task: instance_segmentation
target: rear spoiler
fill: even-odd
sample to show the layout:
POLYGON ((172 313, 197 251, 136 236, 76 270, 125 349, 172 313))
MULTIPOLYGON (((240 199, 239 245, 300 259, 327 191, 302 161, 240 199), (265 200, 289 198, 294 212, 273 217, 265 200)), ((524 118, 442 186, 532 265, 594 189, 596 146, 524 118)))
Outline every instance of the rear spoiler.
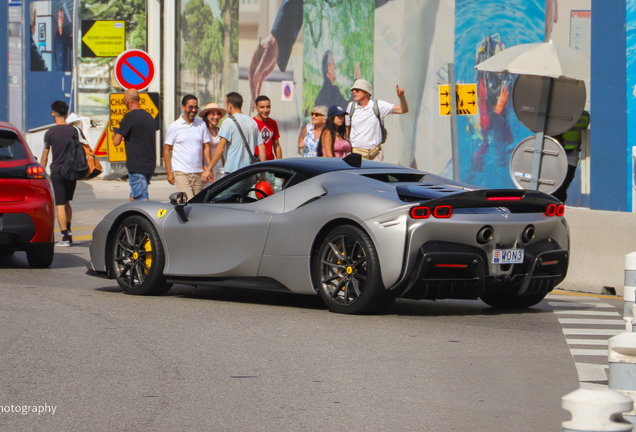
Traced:
POLYGON ((397 187, 398 194, 403 201, 418 203, 423 206, 432 206, 449 205, 455 209, 462 208, 505 207, 513 213, 525 213, 544 212, 548 204, 562 204, 559 200, 545 193, 537 191, 513 189, 480 190, 468 191, 457 189, 444 188, 445 190, 436 189, 432 194, 429 188, 423 187, 420 192, 417 187, 402 185, 397 187))

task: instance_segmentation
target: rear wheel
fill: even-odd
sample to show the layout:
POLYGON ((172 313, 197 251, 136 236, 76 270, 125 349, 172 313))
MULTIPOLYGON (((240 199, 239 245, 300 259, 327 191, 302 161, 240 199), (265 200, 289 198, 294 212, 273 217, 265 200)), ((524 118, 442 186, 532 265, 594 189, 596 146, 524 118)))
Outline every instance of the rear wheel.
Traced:
POLYGON ((524 295, 512 297, 481 297, 481 300, 488 305, 495 308, 521 309, 533 306, 541 302, 548 293, 543 293, 539 294, 524 295))
POLYGON ((157 232, 152 223, 142 216, 132 216, 125 219, 117 228, 111 253, 113 273, 120 287, 128 294, 141 295, 159 295, 168 291, 172 285, 167 283, 163 273, 165 262, 164 250, 157 232))
POLYGON ((395 294, 386 290, 382 282, 379 260, 374 246, 369 236, 360 228, 350 225, 344 225, 333 230, 324 238, 319 249, 312 258, 314 283, 323 299, 331 310, 338 313, 351 314, 377 313, 389 308, 395 299, 395 294))
POLYGON ((43 243, 41 244, 36 244, 30 245, 29 249, 26 252, 27 256, 27 260, 29 264, 32 268, 47 268, 51 266, 54 256, 54 243, 43 243))

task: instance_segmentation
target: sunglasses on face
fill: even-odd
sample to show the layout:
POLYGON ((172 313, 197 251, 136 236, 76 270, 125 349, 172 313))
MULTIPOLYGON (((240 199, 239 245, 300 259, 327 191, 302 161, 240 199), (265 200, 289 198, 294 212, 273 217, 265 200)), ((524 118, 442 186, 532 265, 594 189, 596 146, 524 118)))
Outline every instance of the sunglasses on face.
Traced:
POLYGON ((194 110, 198 110, 199 108, 199 106, 192 106, 186 105, 186 109, 191 111, 194 110))
POLYGON ((316 113, 315 112, 311 114, 313 116, 311 117, 324 116, 324 114, 316 113))
POLYGON ((220 117, 223 115, 219 112, 211 111, 213 112, 211 112, 207 115, 211 115, 220 117))

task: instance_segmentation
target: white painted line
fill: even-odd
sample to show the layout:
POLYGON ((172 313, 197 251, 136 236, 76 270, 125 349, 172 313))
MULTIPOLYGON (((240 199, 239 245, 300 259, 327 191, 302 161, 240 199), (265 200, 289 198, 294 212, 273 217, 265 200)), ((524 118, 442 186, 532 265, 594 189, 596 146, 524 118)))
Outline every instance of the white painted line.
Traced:
POLYGON ((620 316, 619 312, 598 311, 594 310, 555 310, 552 312, 562 315, 580 315, 601 316, 620 316))
POLYGON ((567 328, 562 328, 564 335, 596 335, 613 336, 624 332, 624 329, 619 330, 607 329, 589 329, 567 328))
POLYGON ((608 340, 602 340, 582 339, 566 339, 566 342, 570 345, 596 345, 607 346, 608 344, 608 340))
POLYGON ((572 355, 593 356, 602 356, 607 357, 608 355, 608 350, 596 349, 570 349, 572 355))
POLYGON ((585 389, 590 389, 595 390, 599 389, 604 390, 608 389, 608 385, 599 384, 586 382, 580 382, 580 388, 585 389))
POLYGON ((624 327, 626 322, 621 319, 620 320, 614 319, 595 319, 573 318, 559 318, 558 321, 562 324, 573 324, 596 325, 619 325, 624 327))
POLYGON ((608 379, 606 373, 604 365, 600 365, 584 363, 575 363, 579 377, 579 381, 604 381, 608 379))
POLYGON ((548 302, 549 305, 555 307, 578 307, 583 308, 587 307, 589 308, 593 307, 602 308, 614 308, 609 304, 605 303, 601 303, 579 302, 581 303, 575 302, 548 302))
MULTIPOLYGON (((576 298, 583 299, 586 301, 598 301, 601 300, 597 297, 593 297, 592 295, 578 296, 574 296, 570 295, 569 299, 575 300, 576 298)), ((552 299, 561 301, 566 299, 567 298, 563 296, 568 294, 549 293, 546 297, 548 300, 552 299)))

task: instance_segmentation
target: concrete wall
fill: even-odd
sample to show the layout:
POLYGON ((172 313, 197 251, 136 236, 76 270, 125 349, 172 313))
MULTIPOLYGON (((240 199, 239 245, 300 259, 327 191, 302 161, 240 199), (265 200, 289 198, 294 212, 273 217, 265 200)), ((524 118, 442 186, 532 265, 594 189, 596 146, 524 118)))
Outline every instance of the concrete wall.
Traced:
POLYGON ((624 270, 624 256, 636 250, 636 214, 632 213, 593 210, 567 207, 565 215, 570 227, 571 244, 570 265, 567 278, 561 283, 560 288, 576 291, 598 293, 606 293, 603 287, 610 287, 615 289, 618 295, 623 295, 624 270))

